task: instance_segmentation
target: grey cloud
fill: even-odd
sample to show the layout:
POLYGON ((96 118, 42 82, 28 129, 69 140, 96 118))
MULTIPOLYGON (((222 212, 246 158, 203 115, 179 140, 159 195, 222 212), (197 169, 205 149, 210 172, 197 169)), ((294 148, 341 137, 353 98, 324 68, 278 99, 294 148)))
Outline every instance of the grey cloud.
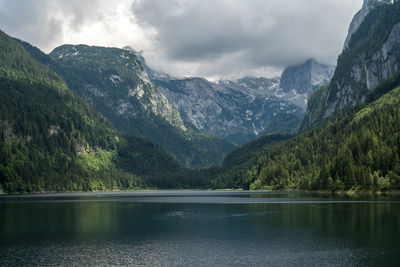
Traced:
MULTIPOLYGON (((193 75, 211 77, 227 77, 275 72, 286 66, 298 63, 312 57, 324 63, 334 63, 341 50, 351 18, 361 6, 363 0, 198 0, 118 0, 117 4, 115 0, 0 0, 0 29, 11 35, 28 41, 46 51, 50 50, 66 41, 76 43, 76 38, 96 33, 94 38, 101 43, 123 46, 128 45, 143 50, 147 60, 153 68, 178 76, 193 75), (144 36, 136 39, 121 34, 117 29, 124 28, 134 29, 131 36, 144 36), (118 13, 116 6, 122 2, 124 7, 133 2, 130 9, 118 13), (120 15, 128 17, 126 25, 118 25, 120 15), (94 32, 84 33, 92 25, 97 25, 94 32), (126 41, 143 43, 126 43, 126 41)), ((91 42, 86 38, 80 38, 86 41, 91 42)))
POLYGON ((267 67, 280 68, 302 62, 311 57, 325 63, 335 63, 344 41, 349 23, 356 10, 361 7, 361 0, 299 0, 293 1, 271 0, 204 0, 200 1, 178 0, 138 0, 132 3, 132 10, 137 22, 144 28, 156 33, 151 36, 166 60, 191 63, 198 62, 198 68, 201 73, 207 75, 207 67, 215 71, 219 68, 215 64, 222 63, 220 73, 236 73, 242 65, 251 68, 267 67), (236 54, 236 61, 225 59, 236 54))
POLYGON ((36 1, 23 0, 9 1, 4 0, 0 4, 0 25, 1 29, 14 36, 24 36, 25 39, 30 40, 38 44, 42 44, 49 41, 47 36, 52 36, 52 38, 59 38, 62 33, 61 25, 61 21, 55 18, 47 18, 47 1, 37 1, 41 4, 39 6, 36 1))
POLYGON ((82 25, 96 21, 102 20, 101 6, 97 0, 84 0, 86 1, 74 0, 17 0, 8 1, 6 0, 0 0, 0 28, 11 35, 22 38, 46 50, 54 48, 54 44, 61 40, 66 29, 74 31, 79 31, 82 25))
POLYGON ((198 60, 203 58, 220 56, 225 53, 234 53, 253 45, 258 38, 256 37, 263 32, 255 33, 255 29, 262 24, 266 25, 271 24, 269 17, 256 16, 254 20, 247 17, 256 15, 241 8, 248 8, 237 1, 184 1, 172 0, 162 1, 135 1, 132 6, 135 16, 144 27, 153 27, 158 32, 157 37, 160 46, 173 58, 179 59, 198 60))

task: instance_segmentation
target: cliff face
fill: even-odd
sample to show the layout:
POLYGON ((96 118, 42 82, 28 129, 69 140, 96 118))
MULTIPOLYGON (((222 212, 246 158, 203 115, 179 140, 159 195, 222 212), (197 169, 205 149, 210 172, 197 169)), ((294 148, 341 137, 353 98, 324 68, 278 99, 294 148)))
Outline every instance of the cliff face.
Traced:
POLYGON ((309 59, 306 63, 296 66, 286 68, 282 74, 280 82, 280 86, 284 92, 289 92, 293 90, 297 92, 297 94, 305 94, 307 97, 311 95, 315 88, 315 86, 319 86, 323 84, 328 82, 331 78, 335 69, 335 67, 331 65, 321 64, 313 59, 309 59))
POLYGON ((365 1, 362 10, 355 17, 350 28, 350 32, 356 28, 358 29, 347 38, 351 41, 346 42, 345 47, 347 46, 339 57, 337 67, 334 75, 329 85, 320 89, 310 97, 306 118, 303 129, 310 127, 314 124, 349 106, 354 106, 360 102, 364 102, 369 94, 373 92, 376 87, 384 81, 388 79, 399 71, 400 57, 400 2, 382 1, 365 1), (357 28, 356 21, 360 21, 361 15, 366 9, 368 13, 364 18, 357 28))
POLYGON ((328 95, 326 104, 327 104, 326 110, 324 114, 324 118, 328 117, 336 111, 340 110, 349 105, 355 105, 359 101, 365 101, 365 97, 369 90, 373 89, 379 85, 383 81, 388 79, 399 69, 400 57, 400 21, 392 29, 386 41, 380 49, 369 58, 363 58, 357 63, 352 66, 350 72, 350 79, 346 78, 336 81, 328 95))
POLYGON ((221 81, 217 83, 213 83, 201 78, 186 78, 183 79, 156 80, 155 83, 163 92, 168 99, 179 111, 184 121, 187 125, 191 125, 200 132, 209 132, 228 139, 238 144, 242 144, 255 138, 264 131, 269 122, 271 122, 276 114, 287 113, 294 114, 302 118, 304 111, 299 107, 280 98, 275 95, 278 89, 279 79, 253 78, 249 78, 233 81, 221 81))
POLYGON ((158 86, 166 97, 180 113, 185 125, 201 132, 209 132, 239 144, 243 144, 272 129, 284 129, 283 132, 296 132, 299 125, 295 123, 303 119, 307 104, 307 99, 316 88, 328 82, 333 74, 334 66, 321 64, 311 59, 300 65, 289 67, 285 70, 281 78, 247 77, 235 80, 221 80, 217 82, 211 82, 202 78, 192 77, 180 79, 155 71, 148 67, 140 52, 136 52, 130 47, 124 48, 135 53, 139 58, 153 83, 158 86), (281 118, 290 118, 289 123, 281 118), (267 128, 273 125, 271 129, 267 128))
POLYGON ((394 0, 364 0, 364 2, 362 8, 357 12, 352 21, 349 28, 347 37, 346 37, 344 45, 344 49, 348 48, 352 36, 357 30, 371 10, 380 4, 390 4, 394 2, 394 0))
POLYGON ((349 27, 348 34, 345 40, 344 47, 344 49, 348 48, 352 36, 358 29, 360 25, 361 25, 365 18, 369 13, 371 9, 382 3, 387 4, 393 3, 393 0, 364 0, 362 8, 358 11, 352 20, 352 21, 349 27))

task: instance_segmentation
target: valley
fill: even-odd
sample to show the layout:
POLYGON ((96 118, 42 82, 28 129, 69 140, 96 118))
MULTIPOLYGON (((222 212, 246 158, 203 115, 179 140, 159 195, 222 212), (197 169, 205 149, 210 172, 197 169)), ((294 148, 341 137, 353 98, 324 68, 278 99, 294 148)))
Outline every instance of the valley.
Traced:
POLYGON ((0 1, 0 266, 362 266, 398 266, 400 258, 400 0, 251 1, 122 0, 118 1, 89 0, 85 1, 0 1))
POLYGON ((2 88, 0 185, 3 192, 32 192, 45 190, 72 191, 157 188, 183 188, 290 189, 338 191, 349 190, 385 191, 400 189, 398 102, 400 40, 398 30, 400 15, 398 2, 366 1, 354 18, 342 54, 338 57, 337 67, 308 59, 303 63, 286 67, 279 77, 249 77, 212 81, 199 77, 177 77, 151 69, 143 55, 130 47, 116 48, 82 45, 61 45, 48 54, 26 42, 1 33, 1 76, 2 88))

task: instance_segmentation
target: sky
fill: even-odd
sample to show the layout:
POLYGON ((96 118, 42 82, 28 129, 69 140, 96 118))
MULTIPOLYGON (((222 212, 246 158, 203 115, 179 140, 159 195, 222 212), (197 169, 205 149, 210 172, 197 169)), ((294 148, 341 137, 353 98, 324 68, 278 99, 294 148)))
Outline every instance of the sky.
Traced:
POLYGON ((177 77, 198 76, 213 80, 223 78, 238 78, 246 76, 259 76, 270 77, 278 75, 285 67, 302 63, 311 57, 322 63, 335 64, 340 53, 352 18, 362 5, 362 0, 198 0, 16 0, 0 0, 0 29, 10 35, 31 43, 48 53, 61 44, 84 44, 102 46, 123 47, 128 45, 138 51, 142 50, 148 64, 151 68, 177 77))

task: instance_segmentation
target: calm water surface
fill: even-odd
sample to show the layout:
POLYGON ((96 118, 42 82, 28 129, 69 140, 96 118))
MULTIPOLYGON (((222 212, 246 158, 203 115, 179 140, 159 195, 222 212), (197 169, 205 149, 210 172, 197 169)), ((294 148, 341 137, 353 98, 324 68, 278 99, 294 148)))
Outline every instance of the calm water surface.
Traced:
POLYGON ((33 266, 64 265, 77 266, 122 265, 171 266, 354 266, 400 266, 400 196, 364 196, 350 197, 281 192, 251 192, 155 191, 151 192, 51 194, 45 195, 0 197, 0 266, 33 266))

